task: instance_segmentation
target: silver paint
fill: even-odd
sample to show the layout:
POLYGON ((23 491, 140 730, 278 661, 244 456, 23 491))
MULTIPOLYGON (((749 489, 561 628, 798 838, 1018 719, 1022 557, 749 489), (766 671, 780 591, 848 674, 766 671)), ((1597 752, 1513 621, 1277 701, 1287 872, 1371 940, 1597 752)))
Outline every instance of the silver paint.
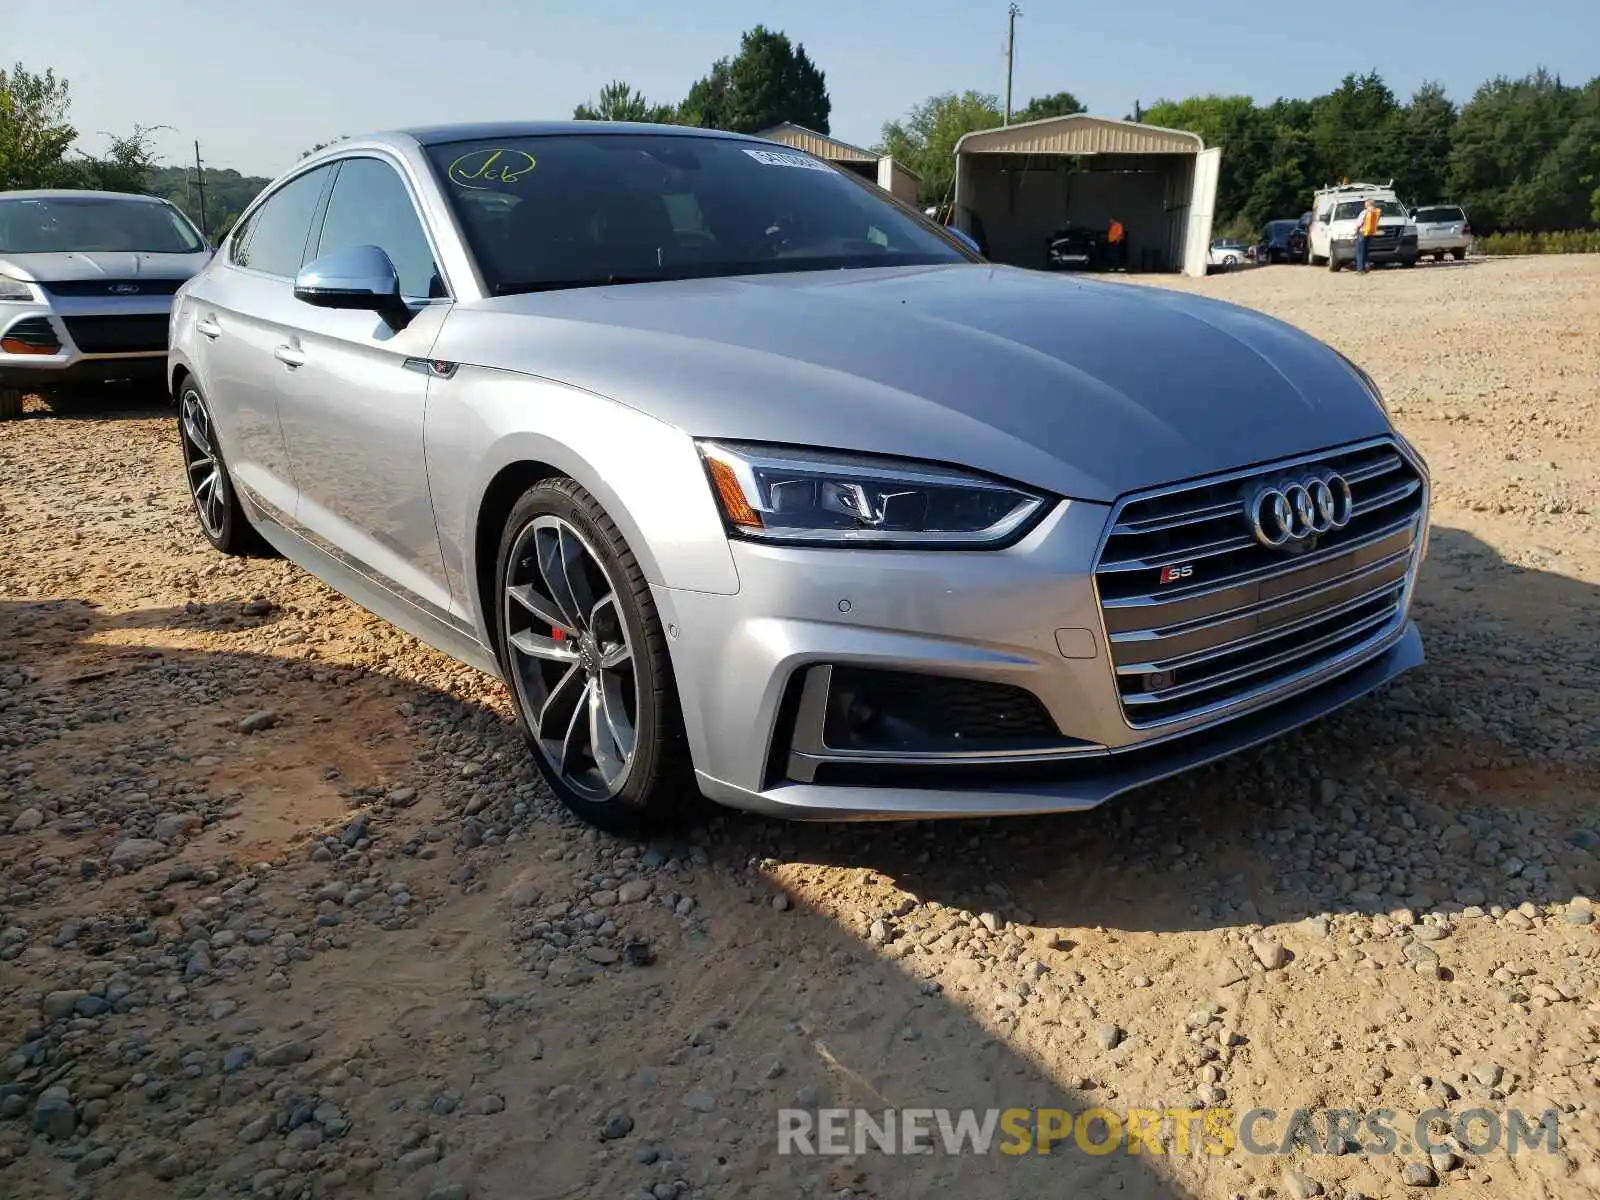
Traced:
POLYGON ((297 165, 297 172, 355 154, 381 154, 403 172, 436 249, 452 298, 416 304, 400 330, 372 312, 319 309, 292 297, 292 282, 232 267, 224 249, 180 294, 169 368, 199 378, 241 496, 271 542, 341 591, 460 659, 495 670, 493 564, 478 561, 480 506, 503 471, 551 471, 573 477, 604 506, 640 562, 665 628, 695 766, 703 789, 719 801, 793 816, 871 817, 1072 810, 1283 732, 1360 695, 1421 660, 1420 638, 1408 620, 1335 670, 1263 697, 1197 737, 1211 717, 1143 731, 1124 720, 1106 656, 1067 657, 1056 633, 1103 630, 1092 570, 1116 502, 1128 493, 1396 434, 1369 385, 1332 349, 1288 325, 1239 307, 1175 293, 976 264, 722 278, 500 297, 485 296, 482 281, 421 149, 423 142, 565 129, 562 125, 412 131, 342 142, 297 165), (924 790, 772 783, 770 749, 781 698, 792 671, 830 660, 927 670, 1027 686, 1074 741, 1055 755, 1106 764, 1072 783, 924 790), (888 551, 760 545, 728 538, 694 443, 700 437, 877 452, 967 467, 1053 494, 1053 508, 1017 545, 993 552, 888 551))

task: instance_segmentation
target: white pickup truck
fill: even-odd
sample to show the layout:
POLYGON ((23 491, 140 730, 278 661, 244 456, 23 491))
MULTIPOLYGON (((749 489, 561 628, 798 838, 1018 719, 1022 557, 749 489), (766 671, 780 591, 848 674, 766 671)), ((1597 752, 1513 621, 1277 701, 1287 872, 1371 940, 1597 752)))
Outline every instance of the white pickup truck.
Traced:
POLYGON ((1327 265, 1333 272, 1354 264, 1359 226, 1366 199, 1372 198, 1380 211, 1379 232, 1370 240, 1368 256, 1370 265, 1397 263, 1404 267, 1415 267, 1419 257, 1417 227, 1389 184, 1351 183, 1319 190, 1315 195, 1308 244, 1308 261, 1313 265, 1327 265))

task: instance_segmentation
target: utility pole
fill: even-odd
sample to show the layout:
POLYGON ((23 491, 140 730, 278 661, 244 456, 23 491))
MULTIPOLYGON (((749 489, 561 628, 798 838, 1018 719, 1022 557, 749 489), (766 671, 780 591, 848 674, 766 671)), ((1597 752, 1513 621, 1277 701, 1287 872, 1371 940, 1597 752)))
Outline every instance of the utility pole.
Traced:
POLYGON ((1015 37, 1015 22, 1021 11, 1016 3, 1010 3, 1008 11, 1008 33, 1006 49, 1006 80, 1003 125, 1009 125, 1012 113, 1012 89, 1015 37))
POLYGON ((198 198, 199 215, 201 230, 204 236, 209 237, 207 222, 205 202, 205 185, 202 160, 197 139, 194 143, 196 177, 195 182, 198 198))

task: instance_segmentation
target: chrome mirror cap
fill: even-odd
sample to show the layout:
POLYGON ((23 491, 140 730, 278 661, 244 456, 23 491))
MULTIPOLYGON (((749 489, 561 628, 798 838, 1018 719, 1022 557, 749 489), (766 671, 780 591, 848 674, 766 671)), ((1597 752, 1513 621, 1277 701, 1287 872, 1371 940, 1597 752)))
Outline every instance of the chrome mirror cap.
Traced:
POLYGON ((381 311, 393 311, 403 308, 397 271, 385 251, 374 245, 360 245, 330 252, 305 265, 295 277, 293 293, 296 299, 317 307, 381 311))

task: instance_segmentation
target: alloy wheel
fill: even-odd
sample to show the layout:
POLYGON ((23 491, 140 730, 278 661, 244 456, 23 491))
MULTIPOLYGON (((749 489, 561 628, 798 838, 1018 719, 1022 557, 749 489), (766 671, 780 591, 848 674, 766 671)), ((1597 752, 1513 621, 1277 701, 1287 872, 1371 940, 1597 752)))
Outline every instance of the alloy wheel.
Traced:
POLYGON ((554 515, 538 515, 518 533, 509 558, 502 616, 516 696, 539 749, 554 774, 577 795, 596 803, 613 799, 625 783, 637 744, 638 684, 632 644, 614 583, 592 546, 572 524, 554 515))
POLYGON ((227 480, 221 461, 216 451, 214 430, 207 410, 198 392, 191 388, 184 392, 180 405, 180 423, 187 478, 198 517, 208 535, 214 540, 223 540, 228 508, 227 480))

